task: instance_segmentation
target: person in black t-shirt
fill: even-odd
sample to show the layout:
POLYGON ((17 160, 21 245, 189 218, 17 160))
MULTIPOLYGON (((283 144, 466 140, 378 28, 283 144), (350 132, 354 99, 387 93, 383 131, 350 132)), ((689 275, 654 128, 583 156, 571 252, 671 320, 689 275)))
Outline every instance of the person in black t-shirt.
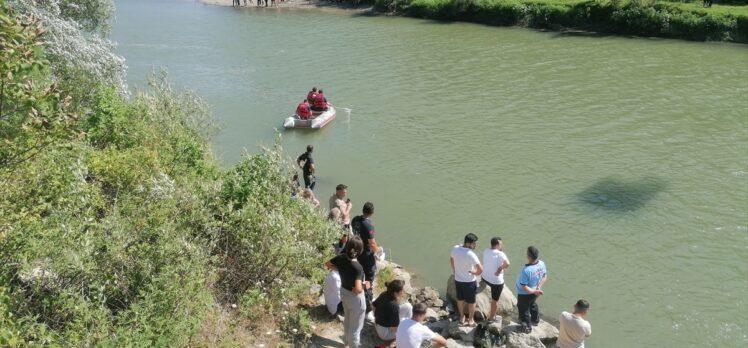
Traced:
MULTIPOLYGON (((374 226, 370 219, 374 212, 374 205, 370 202, 366 202, 363 207, 363 214, 355 217, 351 222, 351 226, 354 234, 360 237, 363 243, 364 248, 362 253, 358 256, 358 260, 363 269, 366 280, 373 283, 376 275, 376 262, 375 253, 380 249, 374 237, 375 231, 374 226)), ((373 293, 370 289, 366 291, 367 307, 367 313, 371 310, 370 306, 373 299, 373 293)))
POLYGON ((404 281, 396 279, 386 285, 387 290, 378 297, 373 303, 374 308, 375 326, 376 331, 379 338, 388 343, 393 343, 396 337, 397 330, 400 320, 412 317, 412 305, 407 302, 400 304, 399 301, 406 296, 404 285, 404 281))
POLYGON ((362 267, 356 259, 363 250, 363 244, 360 238, 354 237, 349 239, 342 254, 334 257, 324 264, 328 269, 337 269, 341 279, 341 288, 340 293, 345 315, 344 320, 344 342, 349 347, 356 348, 360 348, 360 334, 364 324, 366 305, 366 300, 364 294, 364 290, 371 287, 371 283, 364 280, 364 273, 362 267))
POLYGON ((315 176, 316 168, 312 157, 313 147, 312 145, 308 145, 305 153, 301 154, 297 159, 297 165, 302 169, 305 188, 310 188, 308 189, 313 190, 316 184, 316 180, 315 176))

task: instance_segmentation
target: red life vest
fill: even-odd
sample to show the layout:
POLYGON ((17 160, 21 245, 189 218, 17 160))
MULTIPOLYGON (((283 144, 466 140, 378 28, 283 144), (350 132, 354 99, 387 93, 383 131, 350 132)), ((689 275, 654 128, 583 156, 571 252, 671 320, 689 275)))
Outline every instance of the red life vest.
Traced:
POLYGON ((325 97, 324 94, 317 94, 313 100, 313 104, 315 108, 327 109, 327 102, 325 97))
POLYGON ((310 103, 314 101, 318 93, 314 91, 310 91, 308 94, 306 99, 310 102, 310 103))
POLYGON ((309 118, 312 114, 309 108, 309 104, 306 102, 301 102, 297 107, 296 111, 296 115, 300 118, 304 119, 309 118))

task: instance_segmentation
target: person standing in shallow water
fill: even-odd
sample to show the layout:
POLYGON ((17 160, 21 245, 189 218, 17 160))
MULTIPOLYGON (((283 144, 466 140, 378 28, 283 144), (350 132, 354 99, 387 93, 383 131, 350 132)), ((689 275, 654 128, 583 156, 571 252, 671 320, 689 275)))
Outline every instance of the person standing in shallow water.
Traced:
POLYGON ((305 188, 308 188, 313 191, 316 184, 316 180, 315 176, 316 168, 312 157, 313 147, 312 145, 308 145, 305 152, 297 158, 297 165, 302 169, 303 175, 303 179, 305 184, 305 188))
POLYGON ((450 264, 454 274, 459 320, 460 325, 475 326, 474 316, 477 288, 477 278, 483 271, 482 265, 473 251, 476 247, 478 238, 474 233, 468 233, 464 238, 464 242, 462 246, 457 245, 452 250, 450 260, 450 264), (466 314, 464 309, 466 302, 468 309, 466 314))
POLYGON ((559 332, 559 336, 557 342, 559 348, 584 348, 584 340, 592 333, 590 323, 584 319, 588 312, 590 306, 589 302, 583 299, 580 299, 574 304, 574 313, 562 312, 559 318, 560 323, 559 332))
POLYGON ((364 295, 364 289, 370 287, 370 283, 364 280, 364 273, 361 265, 358 263, 357 258, 363 250, 363 244, 360 238, 354 237, 347 242, 342 254, 334 257, 324 264, 329 269, 337 270, 340 276, 341 284, 340 295, 344 313, 344 342, 347 347, 354 348, 361 348, 360 334, 364 324, 366 305, 366 301, 364 295))
POLYGON ((517 298, 517 304, 522 332, 529 333, 532 331, 532 326, 536 325, 540 322, 539 313, 539 308, 536 301, 539 296, 544 294, 542 287, 547 279, 547 270, 544 262, 538 259, 539 255, 539 250, 533 246, 527 247, 527 262, 519 273, 516 284, 517 298))

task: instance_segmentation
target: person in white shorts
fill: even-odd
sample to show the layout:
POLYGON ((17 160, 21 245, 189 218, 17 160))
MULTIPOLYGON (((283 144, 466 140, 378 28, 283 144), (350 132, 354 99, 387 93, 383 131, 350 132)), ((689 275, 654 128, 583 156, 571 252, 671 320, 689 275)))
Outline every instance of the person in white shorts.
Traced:
POLYGON ((559 318, 560 322, 559 335, 557 343, 560 348, 584 348, 584 342, 585 338, 591 335, 591 324, 583 318, 587 315, 589 308, 589 302, 581 298, 574 306, 574 313, 562 312, 559 318))
POLYGON ((446 339, 430 330, 429 328, 422 324, 426 317, 427 306, 421 302, 413 306, 413 314, 412 318, 401 321, 396 333, 396 346, 399 348, 420 348, 423 342, 430 341, 433 347, 446 347, 447 343, 446 339))

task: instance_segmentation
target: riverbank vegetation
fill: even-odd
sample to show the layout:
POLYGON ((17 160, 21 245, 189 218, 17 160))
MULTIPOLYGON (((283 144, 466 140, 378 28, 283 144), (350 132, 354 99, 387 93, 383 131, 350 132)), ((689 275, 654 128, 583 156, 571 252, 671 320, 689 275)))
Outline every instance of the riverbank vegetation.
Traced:
POLYGON ((727 2, 718 2, 710 7, 704 7, 701 1, 625 0, 374 0, 375 8, 380 11, 428 19, 468 21, 493 25, 510 26, 517 25, 538 28, 548 28, 552 29, 571 28, 613 34, 677 38, 692 40, 706 40, 748 42, 748 0, 731 0, 727 2))
POLYGON ((308 205, 291 198, 288 180, 291 169, 278 146, 247 157, 231 168, 221 168, 212 156, 207 142, 215 127, 205 103, 192 92, 172 90, 163 74, 151 77, 149 89, 130 95, 124 83, 125 61, 114 53, 105 37, 113 7, 107 0, 0 1, 0 230, 0 346, 168 346, 205 345, 222 341, 211 334, 217 324, 240 326, 248 332, 270 322, 284 330, 285 339, 303 340, 309 329, 308 316, 295 302, 323 275, 321 267, 336 230, 308 205))

